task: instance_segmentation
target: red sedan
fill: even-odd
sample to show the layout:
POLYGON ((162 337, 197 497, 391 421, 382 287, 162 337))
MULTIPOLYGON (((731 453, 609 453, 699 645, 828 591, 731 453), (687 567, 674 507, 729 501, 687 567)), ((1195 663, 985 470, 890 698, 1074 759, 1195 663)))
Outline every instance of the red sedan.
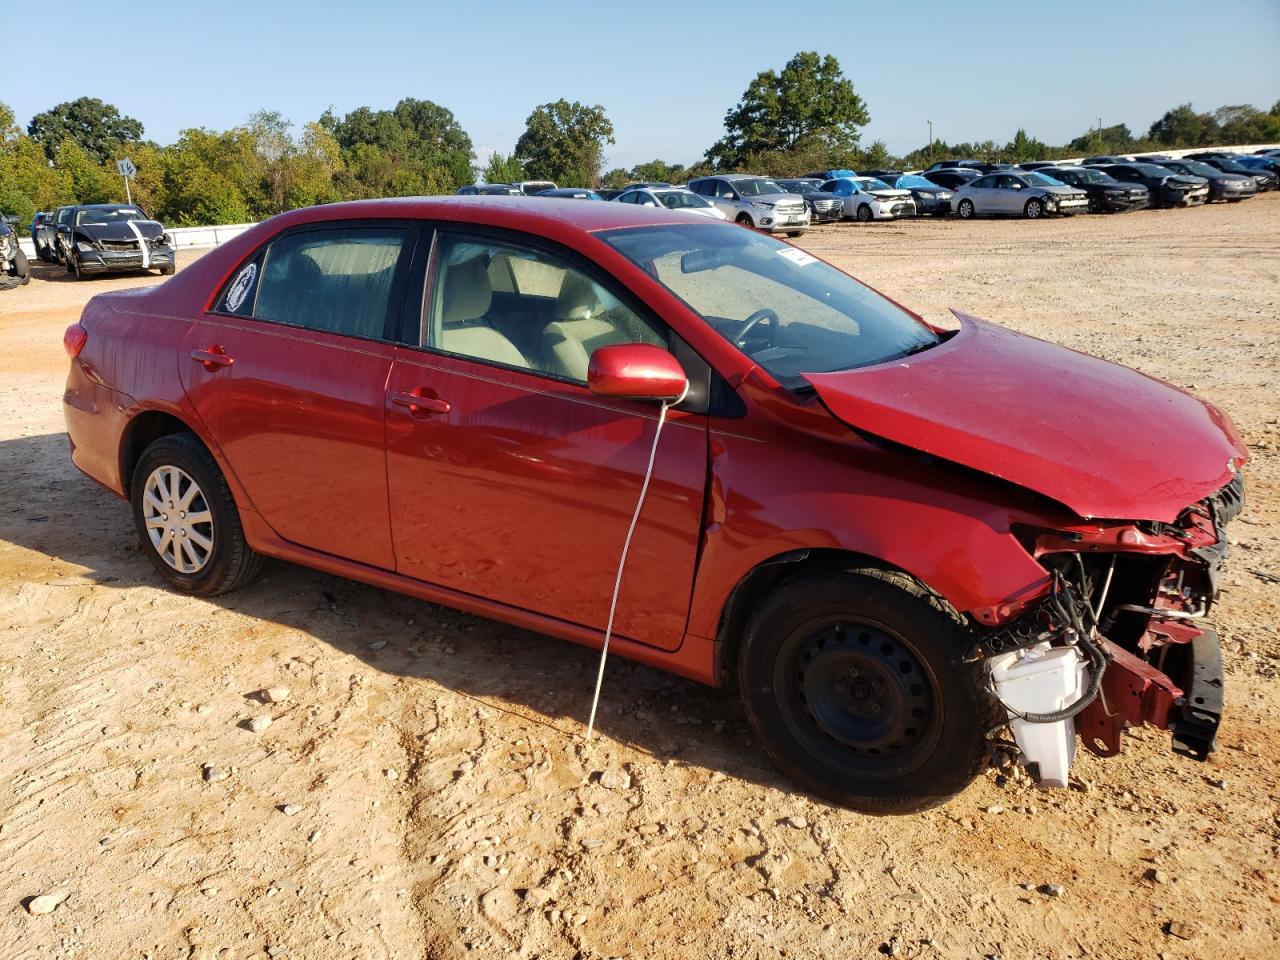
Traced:
POLYGON ((1208 403, 1132 371, 959 314, 959 331, 941 330, 803 250, 731 224, 695 222, 675 211, 541 199, 448 198, 369 201, 297 210, 259 225, 156 288, 99 294, 64 338, 72 359, 64 405, 74 464, 130 503, 145 553, 174 589, 207 597, 245 585, 272 556, 597 647, 610 626, 615 652, 713 685, 736 677, 749 718, 772 759, 805 788, 840 803, 877 812, 919 809, 962 790, 996 747, 1014 752, 1047 783, 1062 783, 1079 733, 1091 750, 1114 753, 1126 723, 1172 729, 1174 750, 1203 759, 1212 748, 1222 703, 1218 640, 1203 619, 1215 596, 1225 523, 1241 509, 1244 448, 1229 420, 1208 403))

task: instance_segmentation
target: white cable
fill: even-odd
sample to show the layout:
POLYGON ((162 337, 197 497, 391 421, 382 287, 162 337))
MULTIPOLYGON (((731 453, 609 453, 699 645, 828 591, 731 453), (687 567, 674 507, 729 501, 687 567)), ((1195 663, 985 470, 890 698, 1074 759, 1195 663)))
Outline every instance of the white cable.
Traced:
POLYGON ((685 388, 677 399, 662 404, 644 478, 634 513, 623 544, 617 569, 600 659, 596 684, 590 712, 586 741, 591 742, 601 690, 620 588, 630 546, 647 494, 654 468, 659 441, 669 408, 683 402, 689 391, 689 385, 686 381, 685 388))

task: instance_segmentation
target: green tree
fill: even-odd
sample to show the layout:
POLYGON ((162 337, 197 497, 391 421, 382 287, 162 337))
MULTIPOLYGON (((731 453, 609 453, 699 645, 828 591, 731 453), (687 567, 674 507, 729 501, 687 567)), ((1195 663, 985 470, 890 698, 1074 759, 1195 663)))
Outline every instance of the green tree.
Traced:
POLYGON ((512 183, 521 181, 525 179, 522 164, 511 154, 504 155, 494 150, 481 172, 486 183, 512 183))
POLYGON ((85 204, 123 201, 125 191, 123 183, 113 170, 109 170, 74 140, 67 137, 55 151, 54 165, 69 178, 72 196, 75 202, 85 204))
POLYGON ((1137 141, 1126 124, 1122 123, 1100 129, 1093 129, 1075 138, 1066 145, 1065 151, 1074 154, 1125 154, 1135 149, 1137 141))
POLYGON ((757 74, 745 91, 740 102, 727 112, 725 118, 726 135, 707 152, 707 159, 718 167, 730 168, 742 165, 752 155, 793 152, 804 146, 813 146, 831 153, 855 151, 860 139, 859 128, 870 122, 866 105, 843 74, 836 58, 829 55, 820 58, 816 52, 802 52, 795 55, 778 74, 770 69, 757 74))
POLYGON ((121 115, 117 107, 95 98, 82 97, 76 100, 62 103, 49 110, 34 116, 28 126, 28 134, 43 146, 48 157, 52 160, 64 141, 70 139, 99 163, 115 160, 121 147, 141 140, 144 130, 142 123, 134 118, 121 115))
POLYGON ((686 166, 679 164, 670 164, 658 159, 635 165, 630 172, 630 180, 644 182, 659 182, 678 183, 685 179, 686 166))
POLYGON ((514 153, 529 178, 548 179, 562 185, 592 187, 599 186, 605 145, 615 143, 613 127, 601 105, 589 106, 561 99, 535 108, 526 121, 526 129, 517 142, 514 153))
POLYGON ((1185 147, 1214 144, 1220 136, 1216 122, 1211 114, 1195 112, 1189 102, 1178 106, 1168 111, 1149 128, 1148 139, 1162 146, 1171 147, 1185 147))
POLYGON ((393 110, 375 110, 362 106, 339 119, 329 110, 320 118, 319 125, 333 136, 341 149, 346 173, 340 180, 340 195, 353 198, 383 195, 406 195, 437 192, 451 192, 472 179, 474 154, 471 141, 450 110, 430 101, 407 98, 400 101, 393 110))
POLYGON ((1266 113, 1248 104, 1221 107, 1214 112, 1213 119, 1220 132, 1219 143, 1232 144, 1268 143, 1280 139, 1280 116, 1275 116, 1274 107, 1272 113, 1266 113))
POLYGON ((1022 161, 1044 159, 1049 152, 1049 148, 1042 142, 1028 135, 1024 129, 1020 128, 1016 131, 1014 138, 1005 147, 1002 152, 1003 161, 1016 163, 1022 161))

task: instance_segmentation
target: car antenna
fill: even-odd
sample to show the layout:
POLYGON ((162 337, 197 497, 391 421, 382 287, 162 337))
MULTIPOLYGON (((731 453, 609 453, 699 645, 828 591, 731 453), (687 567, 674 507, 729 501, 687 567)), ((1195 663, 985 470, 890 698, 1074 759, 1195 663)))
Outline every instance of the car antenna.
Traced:
POLYGON ((655 464, 659 440, 670 408, 684 401, 689 391, 688 381, 677 399, 662 402, 643 481, 634 512, 620 553, 600 658, 596 682, 585 740, 589 744, 592 739, 597 711, 621 584, 632 539, 647 495, 655 464))

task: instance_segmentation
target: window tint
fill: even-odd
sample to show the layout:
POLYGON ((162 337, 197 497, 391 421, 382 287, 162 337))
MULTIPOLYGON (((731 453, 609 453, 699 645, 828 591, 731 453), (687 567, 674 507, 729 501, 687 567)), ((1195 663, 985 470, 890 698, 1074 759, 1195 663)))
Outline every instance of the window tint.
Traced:
POLYGON ((434 284, 424 320, 423 343, 445 352, 585 383, 590 354, 602 346, 627 343, 645 343, 666 347, 665 336, 628 308, 599 283, 555 256, 517 244, 443 232, 438 238, 434 284))
POLYGON ((240 268, 221 294, 217 308, 223 312, 317 330, 376 339, 384 339, 396 270, 408 245, 409 231, 401 226, 325 229, 287 234, 271 242, 263 252, 240 268))

